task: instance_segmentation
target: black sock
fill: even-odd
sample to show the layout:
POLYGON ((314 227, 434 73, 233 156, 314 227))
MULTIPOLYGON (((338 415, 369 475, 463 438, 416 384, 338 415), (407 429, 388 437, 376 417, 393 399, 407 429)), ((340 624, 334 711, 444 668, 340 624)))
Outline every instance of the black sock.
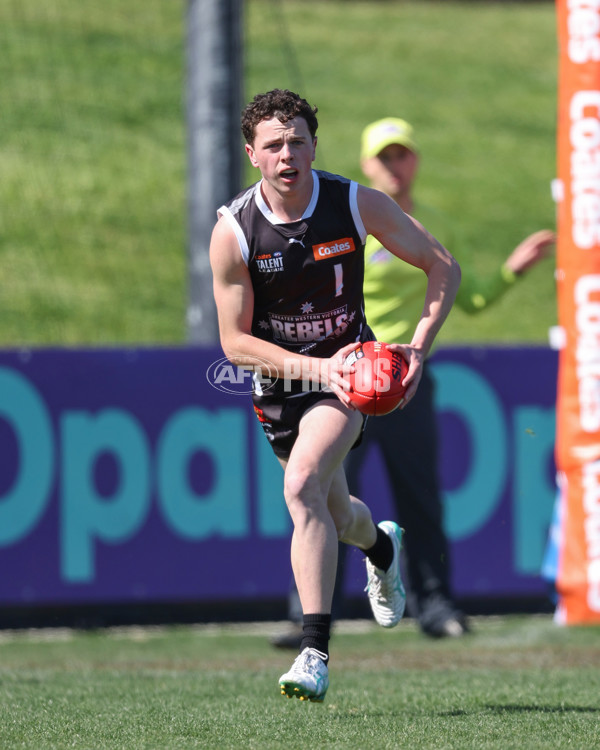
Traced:
POLYGON ((364 550, 366 556, 376 568, 384 571, 388 570, 392 563, 394 554, 394 549, 393 544, 390 538, 381 528, 376 526, 377 538, 375 543, 371 548, 364 550))
POLYGON ((330 636, 331 620, 331 614, 308 614, 303 616, 303 635, 300 648, 300 653, 307 647, 316 649, 326 655, 328 662, 329 652, 329 648, 328 644, 330 636))

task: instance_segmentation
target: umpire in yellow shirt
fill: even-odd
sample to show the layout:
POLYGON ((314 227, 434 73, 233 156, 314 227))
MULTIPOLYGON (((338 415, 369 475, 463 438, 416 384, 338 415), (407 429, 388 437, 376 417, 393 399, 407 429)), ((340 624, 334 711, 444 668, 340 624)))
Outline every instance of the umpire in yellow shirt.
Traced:
MULTIPOLYGON (((351 491, 356 492, 360 467, 370 444, 378 443, 388 473, 398 522, 407 530, 405 538, 408 608, 424 633, 433 637, 460 636, 467 630, 466 620, 453 601, 450 580, 450 556, 443 524, 443 513, 438 480, 437 436, 433 382, 426 364, 417 394, 405 409, 369 421, 362 445, 347 457, 347 475, 351 491)), ((412 126, 401 118, 388 118, 371 123, 363 132, 361 144, 361 167, 371 186, 389 195, 408 213, 422 223, 452 252, 456 245, 448 223, 442 215, 413 198, 412 188, 419 164, 419 153, 412 126)), ((364 291, 367 320, 379 340, 391 343, 409 340, 420 316, 425 278, 423 274, 387 253, 372 235, 366 242, 364 291)), ((554 232, 542 230, 524 239, 492 277, 484 279, 471 275, 463 262, 463 277, 455 304, 468 313, 478 313, 508 290, 522 273, 550 252, 555 240, 554 232)))

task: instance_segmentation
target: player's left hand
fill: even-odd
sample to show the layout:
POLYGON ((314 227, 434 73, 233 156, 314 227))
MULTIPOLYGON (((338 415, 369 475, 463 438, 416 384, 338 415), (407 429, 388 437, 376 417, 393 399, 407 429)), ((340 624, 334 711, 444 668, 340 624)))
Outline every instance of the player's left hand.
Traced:
POLYGON ((387 348, 391 351, 399 354, 404 358, 408 365, 408 371, 402 383, 407 389, 402 403, 399 409, 404 409, 414 396, 416 392, 423 373, 423 366, 425 358, 422 350, 408 344, 388 344, 387 348))

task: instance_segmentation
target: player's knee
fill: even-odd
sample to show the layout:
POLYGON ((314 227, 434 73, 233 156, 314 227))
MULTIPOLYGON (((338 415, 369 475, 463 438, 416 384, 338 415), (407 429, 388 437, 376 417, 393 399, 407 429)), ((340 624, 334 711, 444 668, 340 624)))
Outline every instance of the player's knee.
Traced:
POLYGON ((302 467, 295 468, 288 465, 285 473, 284 482, 284 496, 289 509, 291 510, 295 505, 309 506, 316 502, 320 502, 320 484, 316 476, 302 467))

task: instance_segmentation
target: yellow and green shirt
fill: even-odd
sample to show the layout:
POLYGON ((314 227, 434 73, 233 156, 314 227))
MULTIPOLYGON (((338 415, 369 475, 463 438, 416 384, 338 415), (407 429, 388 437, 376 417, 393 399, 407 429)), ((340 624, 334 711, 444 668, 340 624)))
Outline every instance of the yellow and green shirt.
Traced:
MULTIPOLYGON (((408 343, 421 316, 427 284, 427 277, 423 271, 401 260, 385 249, 374 236, 369 235, 366 242, 365 257, 364 296, 367 322, 379 340, 389 343, 408 343)), ((483 280, 471 274, 462 266, 462 280, 455 304, 468 313, 474 314, 484 309, 505 292, 516 280, 515 274, 503 265, 492 277, 483 280)), ((416 204, 412 215, 452 253, 455 243, 447 220, 444 216, 428 206, 416 204)))

